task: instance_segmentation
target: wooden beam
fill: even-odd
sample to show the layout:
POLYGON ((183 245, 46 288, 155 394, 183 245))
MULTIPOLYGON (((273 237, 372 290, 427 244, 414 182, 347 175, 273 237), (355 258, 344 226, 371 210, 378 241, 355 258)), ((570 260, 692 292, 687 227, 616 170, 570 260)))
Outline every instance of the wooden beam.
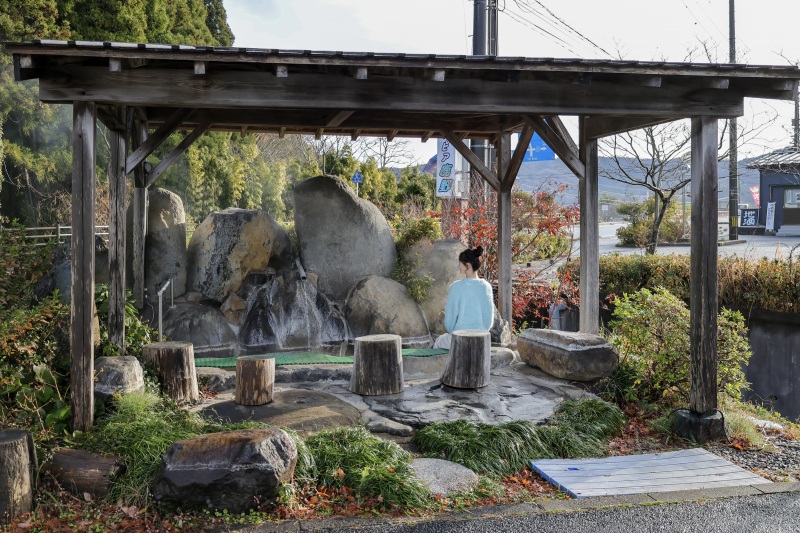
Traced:
POLYGON ((279 130, 279 138, 282 139, 285 137, 286 129, 285 127, 281 127, 279 130))
MULTIPOLYGON (((509 327, 513 327, 512 284, 512 230, 511 226, 512 220, 511 214, 512 204, 511 188, 500 188, 497 193, 498 199, 498 307, 501 317, 509 322, 509 327)), ((498 175, 506 175, 510 168, 511 151, 510 146, 510 133, 501 133, 496 147, 498 175)))
MULTIPOLYGON (((143 161, 134 168, 134 189, 132 210, 133 214, 132 238, 133 246, 132 254, 133 296, 137 309, 143 309, 145 301, 144 293, 145 287, 145 243, 147 231, 148 197, 148 190, 146 186, 146 178, 143 161)), ((132 132, 134 139, 134 146, 137 147, 146 142, 148 133, 147 121, 140 117, 138 123, 134 124, 132 132)))
POLYGON ((93 327, 94 309, 95 211, 95 173, 96 157, 95 148, 96 112, 94 103, 74 102, 73 107, 73 122, 72 145, 73 149, 72 182, 71 284, 71 430, 86 432, 92 428, 94 412, 94 331, 93 327))
POLYGON ((387 136, 387 140, 388 142, 392 142, 396 137, 399 132, 399 130, 392 130, 387 136))
POLYGON ((352 111, 340 111, 326 123, 325 127, 330 128, 337 127, 343 124, 354 112, 352 111))
POLYGON ((351 140, 353 141, 357 140, 361 133, 361 130, 359 129, 355 129, 351 135, 351 140))
POLYGON ((718 252, 718 213, 717 138, 718 132, 717 119, 708 117, 692 118, 691 137, 691 189, 692 195, 691 218, 690 326, 691 372, 691 383, 689 407, 694 412, 702 414, 717 408, 717 323, 718 303, 717 274, 718 252))
POLYGON ((421 142, 425 143, 436 133, 433 131, 427 131, 421 138, 421 142))
POLYGON ((183 121, 190 117, 194 110, 192 109, 176 109, 167 121, 161 124, 154 134, 139 145, 127 159, 126 166, 126 172, 130 173, 141 163, 173 133, 176 131, 183 121))
POLYGON ((608 136, 622 133, 673 121, 680 117, 613 117, 591 116, 584 118, 585 135, 590 139, 597 139, 608 136))
POLYGON ((511 190, 515 181, 522 162, 529 146, 534 133, 533 129, 530 125, 526 125, 520 135, 519 141, 509 162, 508 167, 502 179, 502 190, 511 190))
POLYGON ((194 64, 194 74, 197 75, 205 75, 206 73, 206 66, 207 66, 206 62, 202 61, 195 61, 194 64))
POLYGON ((581 125, 580 148, 581 158, 585 168, 584 178, 579 181, 580 209, 580 320, 579 329, 580 333, 599 334, 600 330, 599 309, 600 298, 599 293, 599 186, 598 145, 597 139, 589 139, 584 134, 583 119, 581 125))
POLYGON ((125 116, 120 116, 119 110, 119 106, 97 106, 97 118, 110 130, 115 130, 125 132, 126 130, 125 116))
POLYGON ((315 138, 316 140, 320 140, 322 135, 324 131, 324 128, 318 128, 315 133, 315 138))
POLYGON ((186 150, 200 137, 206 133, 210 127, 210 123, 205 123, 200 125, 183 139, 153 170, 147 177, 147 187, 151 186, 186 150))
POLYGON ((546 123, 550 126, 565 143, 568 149, 575 154, 579 154, 579 147, 572 138, 565 126, 562 120, 559 116, 550 116, 545 119, 546 123))
MULTIPOLYGON (((125 166, 128 130, 110 130, 109 177, 109 292, 108 322, 109 342, 119 348, 119 355, 125 355, 125 312, 126 290, 125 280, 126 264, 125 246, 126 240, 126 222, 127 174, 125 166)), ((124 123, 126 111, 123 107, 117 114, 121 114, 120 121, 124 123)))
POLYGON ((442 136, 448 140, 452 145, 470 164, 472 169, 476 170, 491 187, 496 191, 501 191, 501 184, 499 180, 485 165, 464 143, 454 132, 445 130, 441 132, 442 136))
POLYGON ((547 123, 539 116, 524 116, 523 118, 559 157, 570 170, 581 180, 585 174, 585 167, 578 154, 572 148, 565 139, 562 138, 551 125, 547 123))
POLYGON ((658 89, 627 86, 613 83, 594 83, 589 86, 535 80, 516 83, 478 79, 449 79, 447 91, 443 91, 441 82, 407 76, 374 77, 367 80, 357 80, 349 76, 320 73, 299 73, 287 78, 279 79, 267 73, 254 71, 213 71, 200 78, 187 69, 129 69, 116 74, 95 67, 75 66, 50 70, 40 78, 40 100, 47 102, 91 101, 113 104, 124 102, 130 105, 209 108, 334 109, 393 111, 453 113, 476 113, 475 94, 481 94, 480 109, 483 113, 542 115, 570 115, 709 116, 729 117, 743 115, 743 96, 732 91, 699 91, 677 85, 658 89))

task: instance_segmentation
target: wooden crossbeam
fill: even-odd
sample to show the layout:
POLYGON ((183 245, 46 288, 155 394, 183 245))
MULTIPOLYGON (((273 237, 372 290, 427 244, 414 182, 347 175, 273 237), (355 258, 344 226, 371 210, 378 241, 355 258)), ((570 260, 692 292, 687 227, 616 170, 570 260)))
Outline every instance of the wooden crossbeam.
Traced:
POLYGON ((671 117, 667 118, 659 117, 613 117, 591 116, 583 119, 587 139, 598 139, 603 137, 623 133, 676 120, 680 117, 671 117))
POLYGON ((422 142, 424 143, 428 141, 435 133, 434 131, 428 131, 422 136, 421 141, 422 142))
POLYGON ((520 135, 519 141, 508 163, 501 183, 503 191, 511 190, 516 179, 518 172, 534 133, 533 129, 530 125, 526 125, 520 135))
POLYGON ((354 112, 352 111, 340 111, 326 123, 325 127, 330 128, 339 126, 347 120, 354 112))
POLYGON ((545 120, 558 134, 560 138, 564 140, 569 149, 576 154, 579 154, 579 147, 567 130, 562 120, 559 116, 550 116, 545 118, 545 120))
POLYGON ((500 191, 502 188, 499 180, 492 171, 487 168, 484 164, 464 143, 454 132, 444 129, 441 133, 443 137, 447 139, 451 144, 470 164, 473 169, 477 171, 490 186, 496 191, 500 191))
POLYGON ((324 128, 318 128, 315 133, 315 138, 316 140, 320 140, 322 135, 324 131, 324 128))
POLYGON ((561 159, 565 164, 579 179, 583 179, 585 175, 585 165, 581 160, 577 152, 572 149, 566 140, 562 138, 552 126, 539 116, 534 116, 526 115, 523 118, 561 159))
POLYGON ((286 131, 286 127, 281 127, 279 130, 279 138, 282 139, 285 137, 286 131))
POLYGON ((190 117, 195 109, 178 109, 149 137, 135 149, 133 153, 127 158, 126 165, 126 172, 129 173, 133 171, 135 167, 141 163, 179 127, 183 121, 190 117))
POLYGON ((387 136, 387 140, 388 142, 392 142, 395 139, 399 132, 399 130, 392 130, 387 136))
POLYGON ((361 131, 360 129, 356 129, 351 135, 351 140, 355 141, 356 140, 357 140, 361 133, 361 131))
POLYGON ((200 137, 208 131, 212 124, 205 122, 198 126, 190 133, 156 166, 152 172, 147 175, 147 187, 151 186, 155 181, 161 175, 200 137))

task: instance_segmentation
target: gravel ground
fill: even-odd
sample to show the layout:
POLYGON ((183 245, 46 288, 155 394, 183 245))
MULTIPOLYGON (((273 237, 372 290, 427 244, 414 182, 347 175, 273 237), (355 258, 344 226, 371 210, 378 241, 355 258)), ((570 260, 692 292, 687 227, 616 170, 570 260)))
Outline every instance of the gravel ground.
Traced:
POLYGON ((732 447, 719 445, 708 447, 709 451, 741 467, 754 472, 773 481, 800 481, 800 441, 787 440, 781 437, 768 437, 766 446, 760 450, 748 450, 740 451, 732 447))

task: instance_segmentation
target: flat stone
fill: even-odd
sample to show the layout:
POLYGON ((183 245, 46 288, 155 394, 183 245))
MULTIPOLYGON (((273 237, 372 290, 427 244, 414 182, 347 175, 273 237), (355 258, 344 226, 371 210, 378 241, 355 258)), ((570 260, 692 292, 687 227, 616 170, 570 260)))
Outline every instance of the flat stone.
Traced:
POLYGON ((232 393, 221 394, 212 402, 204 403, 198 410, 203 416, 215 420, 230 420, 231 422, 252 421, 267 423, 274 426, 287 427, 303 434, 315 433, 333 428, 357 426, 361 418, 360 412, 350 404, 328 393, 310 390, 286 389, 275 387, 272 402, 261 406, 241 406, 234 402, 232 393))
POLYGON ((656 502, 656 500, 648 494, 633 494, 635 495, 613 496, 606 496, 565 500, 549 500, 537 502, 544 511, 562 511, 597 508, 628 505, 636 505, 656 502))
POLYGON ((441 459, 429 458, 421 458, 411 461, 410 466, 417 476, 430 490, 432 494, 439 494, 446 496, 452 493, 466 491, 475 488, 479 480, 479 476, 472 470, 462 465, 441 459))
POLYGON ((766 494, 770 494, 790 492, 800 492, 800 482, 780 482, 782 483, 763 484, 759 484, 755 486, 759 491, 766 494))
POLYGON ((661 502, 673 502, 702 500, 715 498, 734 497, 757 495, 762 494, 760 490, 754 486, 734 486, 730 487, 707 488, 681 491, 647 493, 655 500, 661 502))
POLYGON ((196 370, 198 381, 202 388, 215 392, 221 392, 235 388, 235 382, 236 376, 235 371, 212 367, 198 367, 196 370))
MULTIPOLYGON (((416 356, 403 356, 404 376, 435 375, 440 376, 444 370, 448 354, 422 357, 416 356)), ((503 347, 491 347, 491 370, 507 367, 518 360, 518 356, 513 350, 503 347)))
POLYGON ((405 437, 414 435, 414 431, 411 427, 380 416, 375 416, 366 425, 367 430, 374 433, 386 433, 390 435, 405 437))
POLYGON ((527 329, 520 334, 517 340, 517 346, 521 359, 527 364, 538 368, 558 378, 579 381, 591 381, 610 375, 618 364, 619 357, 607 340, 597 335, 542 329, 527 329))
POLYGON ((276 367, 275 380, 276 383, 317 382, 322 381, 341 381, 350 382, 353 364, 330 364, 328 365, 285 365, 276 367))

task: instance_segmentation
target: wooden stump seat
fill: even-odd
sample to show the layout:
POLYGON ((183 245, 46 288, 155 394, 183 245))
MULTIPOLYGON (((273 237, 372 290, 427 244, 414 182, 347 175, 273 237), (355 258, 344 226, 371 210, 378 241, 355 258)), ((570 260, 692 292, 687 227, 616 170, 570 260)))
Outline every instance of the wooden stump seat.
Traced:
POLYGON ((475 330, 459 330, 452 333, 451 345, 447 361, 441 380, 443 384, 451 387, 465 389, 474 389, 487 386, 490 380, 491 360, 491 339, 489 331, 475 330))
POLYGON ((240 405, 257 406, 272 402, 275 377, 275 358, 261 355, 238 357, 236 361, 236 371, 235 402, 240 405))
POLYGON ((354 363, 350 386, 352 392, 362 395, 382 395, 395 394, 403 391, 404 386, 401 336, 389 334, 379 334, 359 337, 355 338, 355 350, 354 363))
POLYGON ((31 511, 33 502, 33 473, 37 470, 35 453, 32 438, 29 432, 17 429, 5 429, 0 431, 0 527, 15 517, 31 511))
POLYGON ((66 449, 61 449, 54 452, 49 470, 62 487, 82 498, 85 492, 97 499, 106 497, 110 490, 112 482, 119 476, 124 473, 126 468, 121 458, 114 456, 105 456, 100 454, 82 450, 66 449))
POLYGON ((194 359, 193 344, 189 342, 171 341, 150 344, 143 347, 142 352, 142 361, 154 367, 167 395, 176 402, 194 402, 199 400, 199 392, 194 359))

